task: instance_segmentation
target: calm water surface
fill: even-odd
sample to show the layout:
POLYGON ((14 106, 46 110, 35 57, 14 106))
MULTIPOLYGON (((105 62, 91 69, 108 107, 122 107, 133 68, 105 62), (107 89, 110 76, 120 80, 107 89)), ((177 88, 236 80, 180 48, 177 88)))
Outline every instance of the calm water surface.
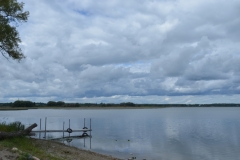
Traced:
MULTIPOLYGON (((92 138, 73 140, 69 145, 125 159, 131 157, 137 157, 137 159, 158 160, 224 160, 228 159, 235 160, 240 160, 240 108, 221 108, 216 107, 212 108, 173 108, 151 109, 121 109, 99 110, 83 110, 45 109, 18 111, 0 111, 0 118, 1 122, 5 121, 7 122, 20 121, 25 124, 29 125, 35 122, 39 124, 39 119, 42 118, 42 128, 44 128, 44 117, 48 117, 47 122, 47 129, 62 129, 64 121, 68 126, 68 119, 71 119, 71 129, 78 129, 83 127, 83 118, 86 118, 86 125, 89 126, 89 118, 92 118, 92 138)), ((50 133, 46 137, 56 138, 62 136, 62 133, 50 133)))

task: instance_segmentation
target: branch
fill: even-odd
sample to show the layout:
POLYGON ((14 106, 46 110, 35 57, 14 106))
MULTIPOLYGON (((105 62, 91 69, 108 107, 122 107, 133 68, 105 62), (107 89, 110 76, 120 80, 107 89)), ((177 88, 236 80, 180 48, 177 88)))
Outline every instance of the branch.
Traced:
POLYGON ((7 53, 7 52, 4 47, 0 45, 0 49, 2 49, 0 51, 3 56, 9 61, 9 58, 4 55, 7 53), (5 53, 4 54, 4 52, 5 52, 5 53))

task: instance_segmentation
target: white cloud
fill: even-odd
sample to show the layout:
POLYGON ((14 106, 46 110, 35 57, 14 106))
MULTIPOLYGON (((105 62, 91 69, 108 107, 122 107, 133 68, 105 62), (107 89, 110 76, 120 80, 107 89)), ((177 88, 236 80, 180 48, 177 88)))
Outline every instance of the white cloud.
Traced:
MULTIPOLYGON (((160 1, 127 1, 111 0, 102 2, 94 0, 81 0, 54 1, 38 0, 33 1, 24 0, 26 10, 30 11, 29 21, 18 28, 22 41, 21 46, 27 58, 20 63, 0 59, 0 78, 1 89, 0 94, 3 101, 9 101, 18 97, 33 100, 39 99, 44 101, 53 100, 82 101, 81 98, 86 97, 90 101, 99 101, 120 102, 126 100, 137 102, 170 103, 189 103, 202 102, 199 97, 207 95, 215 97, 204 102, 217 102, 215 96, 220 97, 219 101, 222 101, 221 96, 232 95, 238 96, 239 92, 239 63, 240 58, 239 35, 239 2, 235 0, 230 2, 224 1, 199 1, 174 0, 160 1), (177 96, 198 97, 184 100, 178 100, 177 96), (114 99, 115 96, 130 97, 129 99, 114 99)), ((228 102, 227 98, 223 99, 228 102)))

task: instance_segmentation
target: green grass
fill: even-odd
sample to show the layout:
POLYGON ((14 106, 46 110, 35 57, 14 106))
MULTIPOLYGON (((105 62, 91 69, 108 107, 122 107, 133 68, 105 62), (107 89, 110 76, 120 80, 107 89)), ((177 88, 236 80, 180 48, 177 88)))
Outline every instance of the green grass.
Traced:
MULTIPOLYGON (((40 146, 36 145, 32 139, 25 137, 16 137, 18 138, 5 139, 1 141, 0 142, 0 149, 3 148, 7 148, 11 150, 14 147, 18 148, 18 150, 22 151, 21 155, 19 158, 19 160, 26 160, 29 155, 33 155, 41 159, 55 160, 59 160, 59 158, 54 157, 47 153, 45 153, 43 149, 40 148, 43 146, 40 146)), ((0 123, 0 131, 7 132, 13 132, 17 131, 22 130, 26 127, 19 122, 15 122, 13 123, 8 124, 4 123, 0 123)))
POLYGON ((17 122, 19 121, 7 124, 4 122, 0 123, 0 131, 5 132, 15 132, 20 131, 25 129, 25 126, 20 123, 22 122, 17 122))
POLYGON ((29 154, 32 155, 33 155, 41 159, 59 160, 59 158, 54 157, 49 154, 45 153, 41 148, 41 147, 34 144, 32 140, 26 137, 17 137, 19 138, 6 139, 2 141, 0 141, 0 145, 1 147, 5 147, 11 149, 14 147, 18 148, 18 150, 21 150, 23 152, 20 157, 19 159, 24 159, 25 156, 26 158, 29 154))

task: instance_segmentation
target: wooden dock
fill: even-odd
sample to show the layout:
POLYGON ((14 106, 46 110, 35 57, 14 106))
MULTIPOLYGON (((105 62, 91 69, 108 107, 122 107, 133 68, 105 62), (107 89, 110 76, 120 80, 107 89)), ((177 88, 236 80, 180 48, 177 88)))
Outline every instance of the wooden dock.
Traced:
POLYGON ((51 130, 53 129, 48 130, 50 129, 47 129, 47 117, 45 117, 45 129, 41 129, 42 125, 42 121, 40 118, 40 130, 32 130, 31 133, 33 134, 38 133, 42 134, 40 133, 45 133, 45 136, 44 136, 46 139, 46 133, 53 132, 59 132, 63 133, 63 137, 64 137, 64 133, 66 132, 69 133, 69 138, 70 136, 70 134, 74 132, 83 132, 82 135, 83 136, 89 136, 87 132, 90 132, 90 137, 91 135, 91 130, 92 132, 91 125, 91 118, 90 121, 90 128, 88 129, 85 124, 85 117, 84 120, 84 125, 82 129, 71 129, 70 126, 71 126, 70 123, 70 118, 69 121, 68 127, 69 128, 65 129, 65 122, 63 122, 63 129, 51 130))
MULTIPOLYGON (((33 133, 37 133, 38 131, 38 133, 43 132, 68 132, 69 134, 69 131, 67 130, 35 130, 31 132, 33 133)), ((71 133, 74 132, 84 132, 93 131, 90 129, 74 129, 76 130, 72 130, 71 133)))

